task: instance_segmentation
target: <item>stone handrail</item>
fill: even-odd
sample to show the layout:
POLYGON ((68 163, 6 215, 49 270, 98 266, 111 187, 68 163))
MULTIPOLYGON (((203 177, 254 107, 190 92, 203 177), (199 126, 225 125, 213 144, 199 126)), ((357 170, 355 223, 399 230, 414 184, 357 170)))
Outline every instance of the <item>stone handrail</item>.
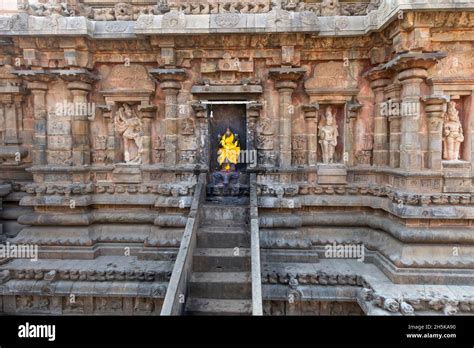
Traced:
POLYGON ((200 219, 200 207, 205 195, 206 174, 202 172, 199 176, 186 225, 180 245, 180 248, 174 265, 172 275, 167 290, 161 312, 161 315, 181 315, 184 310, 188 287, 188 281, 191 275, 193 263, 193 255, 197 242, 197 231, 200 219))
POLYGON ((258 209, 258 202, 256 186, 257 186, 256 179, 256 174, 250 174, 250 221, 251 243, 251 269, 252 291, 252 315, 263 315, 262 304, 262 290, 260 258, 260 243, 258 209))

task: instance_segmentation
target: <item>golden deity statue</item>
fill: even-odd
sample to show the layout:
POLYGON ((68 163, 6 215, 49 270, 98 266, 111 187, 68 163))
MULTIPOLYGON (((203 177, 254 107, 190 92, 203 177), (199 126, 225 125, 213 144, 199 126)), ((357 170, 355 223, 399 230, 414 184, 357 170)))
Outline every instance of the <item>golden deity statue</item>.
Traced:
POLYGON ((221 136, 219 141, 220 147, 218 151, 218 162, 221 169, 227 171, 234 170, 237 163, 240 152, 240 147, 238 139, 236 134, 232 133, 229 127, 227 127, 226 132, 221 136))

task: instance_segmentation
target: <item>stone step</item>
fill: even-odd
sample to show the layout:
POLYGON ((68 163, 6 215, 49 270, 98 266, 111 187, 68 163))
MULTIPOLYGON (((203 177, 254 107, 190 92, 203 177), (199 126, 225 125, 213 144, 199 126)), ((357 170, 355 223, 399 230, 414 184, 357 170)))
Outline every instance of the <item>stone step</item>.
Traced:
POLYGON ((193 270, 196 272, 246 272, 250 270, 250 249, 246 248, 239 248, 236 250, 235 248, 197 248, 195 251, 193 261, 193 270), (238 255, 234 253, 238 250, 238 255))
POLYGON ((212 299, 196 298, 190 297, 186 303, 186 313, 189 315, 251 315, 252 311, 252 300, 234 299, 231 300, 227 299, 212 299))
POLYGON ((203 221, 206 223, 220 225, 226 224, 230 223, 229 227, 230 226, 241 223, 247 223, 249 219, 249 210, 248 206, 226 205, 220 204, 205 203, 203 206, 203 213, 204 211, 203 221))
POLYGON ((232 299, 247 299, 251 298, 251 274, 248 272, 194 272, 189 283, 190 287, 190 296, 198 298, 232 299))
POLYGON ((250 235, 246 231, 246 229, 242 226, 221 227, 219 226, 204 226, 199 228, 197 235, 197 246, 203 248, 225 248, 246 247, 250 247, 250 235))
POLYGON ((227 226, 228 221, 225 221, 226 226, 219 224, 220 225, 212 224, 204 224, 199 227, 199 231, 214 232, 236 233, 246 233, 248 229, 248 225, 244 224, 238 224, 234 223, 229 226, 227 226))

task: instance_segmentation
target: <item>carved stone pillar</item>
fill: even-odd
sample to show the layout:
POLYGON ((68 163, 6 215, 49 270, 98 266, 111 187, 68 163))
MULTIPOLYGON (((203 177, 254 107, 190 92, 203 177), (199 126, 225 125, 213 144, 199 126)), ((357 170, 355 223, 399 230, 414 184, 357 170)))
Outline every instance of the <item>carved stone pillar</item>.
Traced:
MULTIPOLYGON (((87 115, 74 115, 71 124, 72 140, 73 144, 72 153, 72 162, 74 166, 78 166, 86 164, 90 164, 91 160, 90 156, 89 133, 89 123, 87 115)), ((68 84, 68 89, 70 89, 73 96, 73 103, 87 103, 87 95, 91 89, 90 85, 79 82, 72 82, 68 84)))
POLYGON ((261 103, 256 102, 248 104, 247 105, 247 151, 252 151, 256 149, 256 131, 257 123, 261 110, 263 106, 261 103))
MULTIPOLYGON (((77 114, 72 115, 71 124, 72 150, 72 165, 75 166, 89 165, 91 162, 90 135, 89 128, 89 119, 94 115, 89 115, 83 111, 77 114)), ((71 92, 73 99, 72 101, 75 107, 74 110, 93 110, 89 106, 88 94, 91 90, 91 84, 99 78, 86 70, 77 70, 67 71, 61 72, 61 78, 68 82, 67 87, 71 92)))
POLYGON ((431 95, 423 98, 425 105, 425 110, 427 114, 429 131, 428 136, 428 168, 435 170, 442 170, 442 135, 443 117, 447 102, 450 97, 439 95, 431 95))
POLYGON ((141 114, 143 123, 143 131, 144 133, 142 143, 143 145, 142 164, 150 164, 152 161, 152 143, 151 139, 152 129, 152 122, 156 113, 156 105, 149 105, 143 104, 138 106, 138 112, 141 114))
POLYGON ((16 106, 12 99, 10 101, 4 104, 4 108, 5 130, 5 136, 4 141, 6 145, 13 144, 19 144, 18 134, 18 130, 16 110, 16 106))
POLYGON ((400 168, 407 170, 419 170, 423 168, 422 157, 422 153, 420 145, 420 130, 421 108, 420 102, 421 90, 421 85, 428 75, 427 70, 436 63, 437 59, 444 58, 447 54, 439 53, 407 53, 400 55, 393 59, 393 66, 398 72, 398 79, 401 83, 402 87, 401 94, 401 131, 400 154, 400 168))
POLYGON ((312 104, 307 104, 302 106, 302 110, 303 109, 306 126, 307 149, 308 155, 307 157, 308 161, 308 165, 311 167, 316 167, 317 163, 317 128, 319 104, 314 103, 312 104))
POLYGON ((0 95, 0 125, 5 126, 0 131, 4 133, 4 145, 0 150, 0 157, 3 161, 3 165, 19 165, 23 163, 23 160, 28 154, 27 150, 21 146, 20 132, 22 124, 21 105, 23 97, 22 95, 15 95, 9 94, 7 95, 0 95))
POLYGON ((47 82, 51 81, 51 77, 43 76, 43 81, 32 81, 28 82, 27 87, 31 92, 33 96, 34 131, 33 150, 33 165, 43 165, 47 164, 46 156, 47 138, 47 114, 45 94, 48 88, 47 82))
POLYGON ((198 102, 192 103, 192 107, 195 113, 197 123, 196 127, 198 131, 198 139, 197 162, 202 166, 207 166, 209 162, 209 150, 208 137, 209 129, 207 119, 207 106, 198 102))
POLYGON ((374 130, 373 161, 373 165, 380 166, 389 165, 389 150, 388 127, 388 114, 384 114, 383 109, 383 103, 385 103, 384 89, 390 82, 391 73, 385 70, 378 70, 374 69, 367 74, 368 79, 371 81, 370 85, 374 93, 374 130))
POLYGON ((106 163, 110 164, 115 162, 116 155, 115 154, 115 133, 113 120, 112 113, 113 104, 107 104, 103 105, 99 105, 97 106, 101 111, 106 124, 107 133, 106 150, 106 163))
POLYGON ((160 81, 160 87, 163 91, 165 95, 165 137, 164 141, 165 153, 165 164, 169 166, 175 166, 177 163, 178 131, 177 122, 177 97, 178 93, 181 88, 181 81, 185 79, 186 74, 184 69, 174 69, 150 69, 149 72, 160 81))
POLYGON ((302 78, 306 70, 302 68, 272 68, 269 72, 271 78, 275 80, 275 86, 279 94, 279 117, 277 122, 280 159, 280 167, 290 167, 292 158, 291 152, 292 140, 292 117, 295 112, 295 107, 292 103, 292 96, 293 92, 297 86, 297 81, 302 78))
MULTIPOLYGON (((401 118, 400 113, 396 114, 390 113, 388 118, 389 126, 389 166, 392 168, 399 168, 400 164, 400 152, 401 130, 401 118)), ((400 105, 400 97, 401 85, 397 83, 398 84, 392 84, 384 88, 385 98, 393 104, 400 105)))
POLYGON ((373 149, 372 141, 367 141, 368 140, 372 140, 371 134, 365 134, 363 144, 357 150, 356 146, 359 139, 356 128, 356 123, 359 112, 363 105, 358 102, 354 97, 352 100, 347 102, 345 106, 346 120, 346 130, 347 134, 346 139, 348 140, 345 145, 345 153, 342 160, 350 166, 353 166, 357 164, 362 165, 370 165, 370 162, 373 149))

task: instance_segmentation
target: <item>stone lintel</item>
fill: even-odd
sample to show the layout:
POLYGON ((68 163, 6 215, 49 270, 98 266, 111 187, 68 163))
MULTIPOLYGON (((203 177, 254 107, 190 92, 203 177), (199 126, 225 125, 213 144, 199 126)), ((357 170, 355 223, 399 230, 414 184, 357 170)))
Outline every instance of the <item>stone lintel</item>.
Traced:
POLYGON ((261 85, 194 85, 191 89, 191 93, 196 94, 259 94, 263 93, 263 89, 261 85))

